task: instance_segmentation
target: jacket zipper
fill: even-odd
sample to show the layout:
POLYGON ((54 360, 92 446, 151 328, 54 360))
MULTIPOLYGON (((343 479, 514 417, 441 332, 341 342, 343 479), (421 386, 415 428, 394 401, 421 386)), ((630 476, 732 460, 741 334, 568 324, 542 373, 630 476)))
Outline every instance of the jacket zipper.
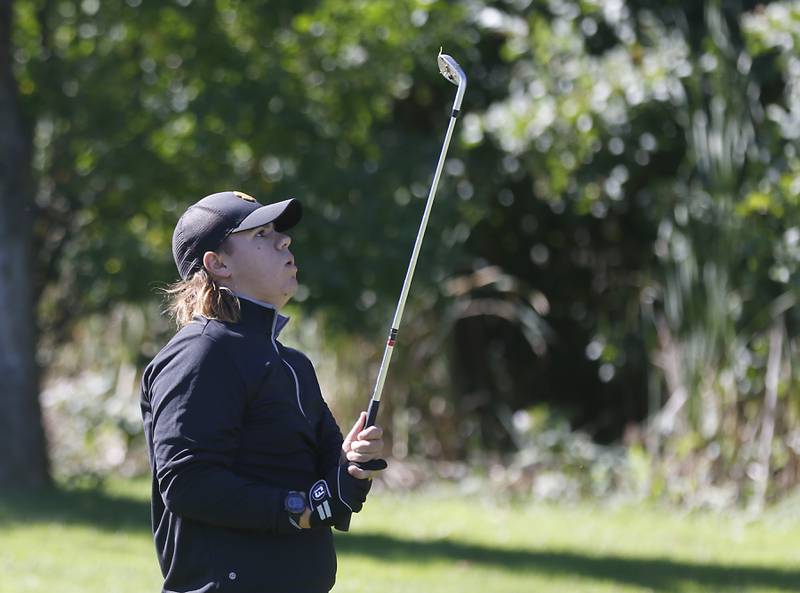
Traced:
POLYGON ((278 317, 277 310, 273 317, 271 333, 271 341, 279 358, 289 369, 293 377, 295 388, 297 404, 304 418, 307 418, 306 414, 302 405, 300 397, 299 381, 296 373, 294 369, 288 361, 284 360, 281 356, 274 337, 276 324, 278 317))

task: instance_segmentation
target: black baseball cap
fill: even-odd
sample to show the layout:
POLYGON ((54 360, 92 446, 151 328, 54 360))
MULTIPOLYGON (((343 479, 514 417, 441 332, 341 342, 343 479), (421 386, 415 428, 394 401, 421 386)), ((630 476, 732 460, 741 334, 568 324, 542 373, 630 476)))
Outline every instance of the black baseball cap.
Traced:
POLYGON ((275 229, 282 232, 296 225, 302 217, 302 207, 299 201, 293 198, 272 204, 263 205, 249 195, 239 191, 225 191, 206 196, 188 208, 180 218, 173 233, 172 246, 174 259, 182 279, 186 280, 195 272, 203 268, 202 259, 205 251, 215 251, 230 234, 255 228, 270 223, 274 223, 275 229))

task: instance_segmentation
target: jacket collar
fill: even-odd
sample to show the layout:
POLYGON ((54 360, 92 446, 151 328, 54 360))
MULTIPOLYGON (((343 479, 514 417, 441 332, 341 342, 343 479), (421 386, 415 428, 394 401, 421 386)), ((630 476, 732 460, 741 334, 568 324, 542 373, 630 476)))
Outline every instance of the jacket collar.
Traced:
POLYGON ((237 294, 240 303, 241 317, 240 323, 245 326, 257 328, 261 330, 265 330, 273 339, 277 338, 281 331, 288 323, 290 318, 282 314, 272 305, 251 298, 243 295, 237 294))

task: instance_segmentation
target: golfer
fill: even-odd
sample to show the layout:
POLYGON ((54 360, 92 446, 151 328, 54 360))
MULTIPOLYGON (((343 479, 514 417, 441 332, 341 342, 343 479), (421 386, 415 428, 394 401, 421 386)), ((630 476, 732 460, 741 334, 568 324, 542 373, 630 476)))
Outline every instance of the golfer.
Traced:
POLYGON ((362 509, 374 472, 384 468, 382 430, 376 425, 363 430, 364 412, 344 438, 321 394, 313 365, 305 355, 278 342, 279 334, 289 319, 279 312, 297 290, 297 267, 285 232, 300 221, 303 209, 295 198, 264 206, 243 192, 227 191, 207 196, 190 207, 179 219, 173 235, 173 255, 182 280, 167 290, 179 331, 148 365, 142 379, 141 408, 152 473, 152 524, 165 592, 320 593, 330 591, 335 581, 336 561, 331 528, 348 529, 350 514, 362 509))

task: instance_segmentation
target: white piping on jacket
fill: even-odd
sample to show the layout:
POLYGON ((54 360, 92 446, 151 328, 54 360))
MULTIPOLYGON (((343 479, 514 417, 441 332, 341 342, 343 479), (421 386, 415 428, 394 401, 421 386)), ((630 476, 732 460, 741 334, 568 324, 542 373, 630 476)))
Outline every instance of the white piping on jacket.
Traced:
POLYGON ((284 360, 281 356, 275 340, 275 330, 278 318, 278 314, 276 310, 273 319, 270 338, 278 356, 289 369, 294 379, 297 403, 302 415, 307 418, 307 416, 302 405, 300 397, 299 380, 294 369, 288 361, 284 360))

